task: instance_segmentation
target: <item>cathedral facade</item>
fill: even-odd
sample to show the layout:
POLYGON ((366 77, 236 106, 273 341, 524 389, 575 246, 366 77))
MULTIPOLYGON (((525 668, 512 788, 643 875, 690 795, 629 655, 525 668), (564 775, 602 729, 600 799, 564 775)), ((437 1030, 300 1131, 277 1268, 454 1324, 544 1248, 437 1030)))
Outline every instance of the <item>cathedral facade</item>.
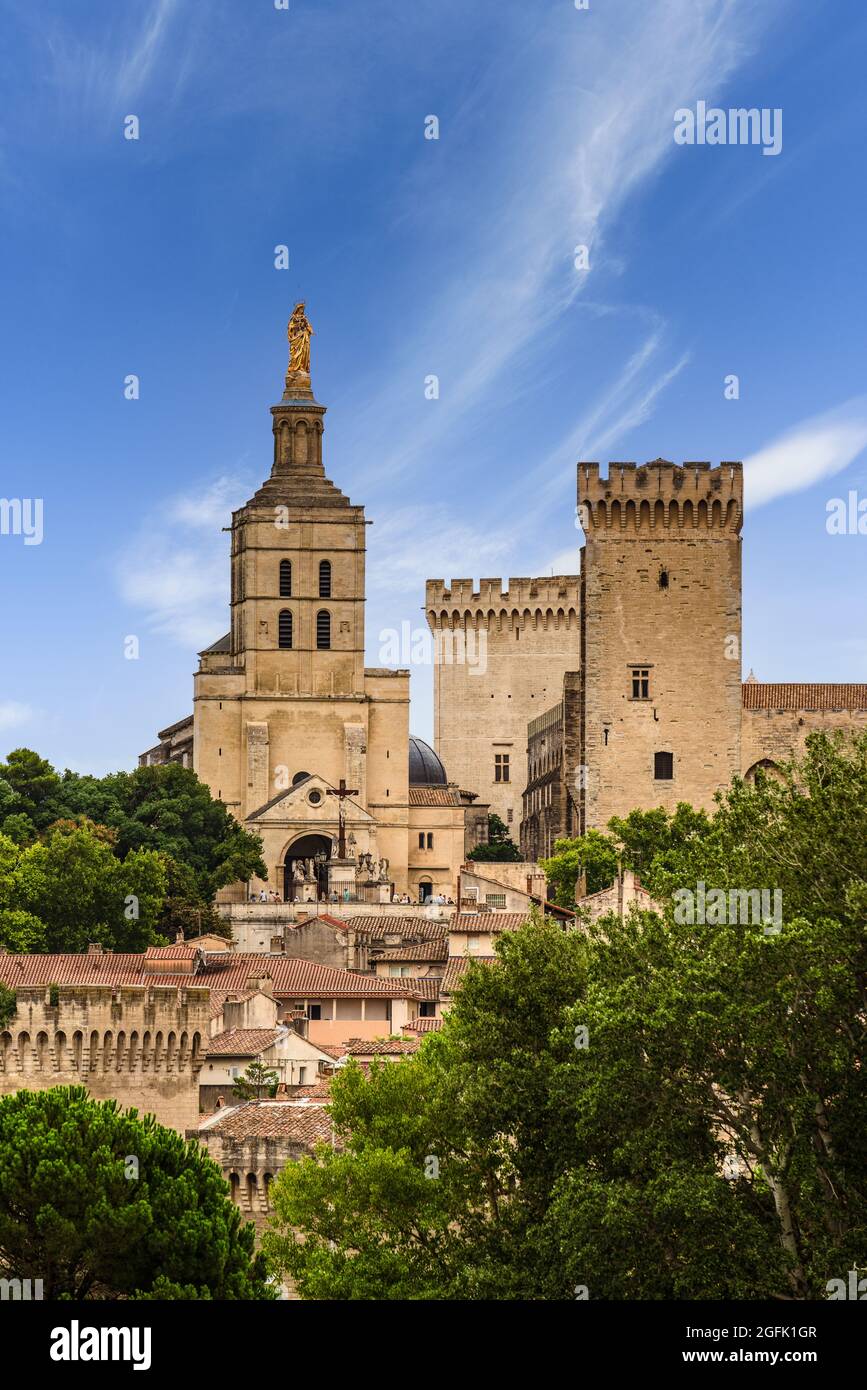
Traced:
POLYGON ((162 731, 159 742, 139 762, 185 761, 244 825, 262 838, 269 879, 248 888, 278 893, 285 900, 357 900, 382 903, 406 892, 419 901, 436 894, 451 895, 468 848, 487 837, 487 810, 449 779, 435 751, 409 734, 409 671, 364 666, 366 515, 326 476, 323 460, 324 407, 314 399, 309 372, 309 326, 299 304, 290 323, 290 364, 281 401, 272 408, 273 461, 269 478, 232 517, 230 629, 201 654, 194 680, 194 715, 162 731))

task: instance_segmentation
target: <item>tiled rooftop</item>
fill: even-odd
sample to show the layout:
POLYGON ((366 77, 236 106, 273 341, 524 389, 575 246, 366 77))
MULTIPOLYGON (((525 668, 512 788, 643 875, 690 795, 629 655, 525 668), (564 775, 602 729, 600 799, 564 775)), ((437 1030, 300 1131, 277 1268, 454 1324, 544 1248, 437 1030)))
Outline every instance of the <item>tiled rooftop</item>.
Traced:
POLYGON ((867 709, 867 684, 767 683, 751 680, 742 684, 743 708, 748 709, 764 709, 797 711, 844 710, 867 709))

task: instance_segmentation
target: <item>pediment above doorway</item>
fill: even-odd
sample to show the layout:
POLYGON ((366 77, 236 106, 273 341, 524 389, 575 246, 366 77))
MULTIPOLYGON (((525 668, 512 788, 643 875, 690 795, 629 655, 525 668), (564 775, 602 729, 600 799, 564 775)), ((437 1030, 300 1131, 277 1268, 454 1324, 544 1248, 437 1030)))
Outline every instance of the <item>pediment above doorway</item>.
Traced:
MULTIPOLYGON (((312 828, 336 826, 338 821, 338 803, 337 788, 319 774, 310 774, 247 816, 246 823, 261 828, 268 826, 308 825, 312 828)), ((347 827, 373 827, 376 821, 361 805, 350 797, 346 797, 343 802, 345 823, 347 827)))

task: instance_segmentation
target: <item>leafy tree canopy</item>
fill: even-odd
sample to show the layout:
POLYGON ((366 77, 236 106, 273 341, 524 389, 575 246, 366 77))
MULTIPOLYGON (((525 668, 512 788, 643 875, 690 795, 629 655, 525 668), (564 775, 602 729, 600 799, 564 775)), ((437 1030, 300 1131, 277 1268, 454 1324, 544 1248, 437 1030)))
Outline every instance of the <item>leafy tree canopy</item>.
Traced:
POLYGON ((255 1060, 248 1065, 243 1075, 237 1078, 233 1087, 233 1094, 240 1099, 246 1100, 255 1099, 261 1099, 265 1096, 274 1095, 279 1081, 278 1073, 261 1062, 255 1060))
POLYGON ((175 912, 211 903, 218 887, 266 874, 259 837, 248 834, 192 770, 175 763, 143 767, 98 778, 66 771, 61 776, 31 749, 15 749, 0 766, 0 832, 19 845, 28 845, 53 830, 87 829, 111 845, 117 858, 124 860, 133 853, 148 850, 159 853, 178 868, 168 868, 175 912))
POLYGON ((553 857, 540 861, 549 886, 549 892, 553 889, 554 899, 561 907, 574 908, 578 880, 583 873, 586 877, 586 893, 591 894, 610 886, 616 877, 618 865, 618 849, 611 837, 593 829, 582 836, 555 840, 553 857))
POLYGON ((649 867, 661 913, 604 918, 588 931, 565 934, 546 920, 500 936, 496 965, 471 964, 441 1033, 426 1039, 416 1057, 362 1071, 351 1064, 333 1082, 336 1145, 284 1170, 274 1188, 275 1222, 265 1247, 306 1298, 575 1299, 700 1299, 823 1298, 828 1280, 864 1264, 867 1247, 867 1086, 863 1062, 867 1003, 867 733, 854 737, 811 735, 804 760, 777 781, 736 782, 705 825, 699 812, 681 812, 682 836, 667 819, 649 867), (679 912, 683 894, 700 883, 726 891, 780 890, 779 931, 737 910, 722 922, 679 912))
POLYGON ((0 834, 0 945, 13 952, 80 953, 93 941, 113 950, 138 951, 158 940, 156 928, 165 897, 166 873, 161 857, 151 849, 136 850, 119 861, 109 844, 83 827, 49 832, 44 840, 23 848, 0 834))
POLYGON ((262 1256, 254 1254, 254 1227, 243 1224, 218 1167, 195 1141, 185 1142, 177 1133, 110 1102, 93 1102, 82 1087, 61 1087, 39 1092, 20 1092, 0 1099, 0 1272, 4 1278, 42 1278, 45 1298, 74 1299, 141 1297, 247 1300, 273 1298, 262 1256))

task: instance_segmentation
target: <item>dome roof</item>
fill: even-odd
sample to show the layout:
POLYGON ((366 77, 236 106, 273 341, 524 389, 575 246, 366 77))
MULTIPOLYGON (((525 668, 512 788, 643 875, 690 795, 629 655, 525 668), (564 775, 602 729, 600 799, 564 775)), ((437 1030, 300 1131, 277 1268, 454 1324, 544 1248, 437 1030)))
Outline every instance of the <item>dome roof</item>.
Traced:
POLYGON ((409 782, 411 786, 447 786, 446 771, 439 757, 427 743, 412 735, 409 740, 409 782))

